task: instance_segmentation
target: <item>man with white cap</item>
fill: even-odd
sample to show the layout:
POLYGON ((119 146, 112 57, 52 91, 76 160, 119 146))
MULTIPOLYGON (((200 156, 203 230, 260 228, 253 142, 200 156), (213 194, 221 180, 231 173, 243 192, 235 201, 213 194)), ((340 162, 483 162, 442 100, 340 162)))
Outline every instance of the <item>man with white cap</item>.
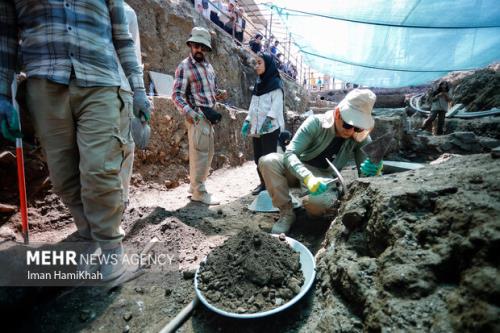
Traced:
POLYGON ((173 90, 172 98, 176 106, 186 116, 186 125, 188 129, 190 177, 190 186, 191 200, 201 202, 208 205, 215 205, 220 204, 206 191, 205 184, 214 154, 214 132, 213 125, 220 120, 220 115, 212 109, 217 101, 227 98, 225 91, 217 89, 215 73, 213 67, 206 59, 206 53, 211 51, 211 35, 207 29, 200 27, 194 27, 189 38, 186 42, 190 49, 190 55, 181 62, 176 69, 173 90))
POLYGON ((376 97, 374 93, 367 89, 354 89, 346 95, 335 110, 328 111, 324 114, 310 116, 299 128, 288 146, 284 155, 272 154, 262 157, 259 161, 259 167, 275 207, 280 209, 280 219, 273 225, 272 233, 287 233, 296 219, 289 193, 289 186, 302 184, 308 189, 309 194, 303 201, 304 207, 310 215, 316 216, 321 215, 333 205, 335 194, 327 185, 324 178, 332 178, 332 171, 328 166, 326 159, 331 160, 338 170, 342 169, 353 155, 359 174, 366 176, 373 176, 379 174, 382 168, 382 162, 374 166, 360 148, 371 141, 369 133, 374 126, 374 121, 371 114, 376 97))

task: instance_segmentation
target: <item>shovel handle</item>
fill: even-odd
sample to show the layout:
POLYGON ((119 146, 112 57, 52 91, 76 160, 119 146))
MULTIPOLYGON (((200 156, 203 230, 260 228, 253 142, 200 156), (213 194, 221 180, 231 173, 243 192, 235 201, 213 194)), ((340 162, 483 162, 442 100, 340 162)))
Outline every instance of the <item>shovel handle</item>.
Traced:
POLYGON ((195 295, 194 299, 175 316, 160 332, 161 333, 169 333, 174 332, 179 328, 182 326, 182 325, 191 315, 196 306, 198 305, 199 301, 198 297, 195 295))
POLYGON ((22 139, 18 138, 16 140, 16 153, 18 177, 18 183, 20 199, 20 207, 22 227, 22 233, 25 244, 29 244, 29 230, 28 226, 27 205, 26 189, 25 182, 25 178, 24 159, 23 154, 22 139))

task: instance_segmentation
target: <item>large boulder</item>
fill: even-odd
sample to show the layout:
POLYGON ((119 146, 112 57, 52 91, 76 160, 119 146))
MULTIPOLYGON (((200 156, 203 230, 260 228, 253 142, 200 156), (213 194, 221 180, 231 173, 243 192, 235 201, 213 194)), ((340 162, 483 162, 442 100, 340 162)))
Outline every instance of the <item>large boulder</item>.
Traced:
POLYGON ((374 331, 500 331, 500 305, 498 301, 500 294, 498 250, 500 243, 500 225, 497 220, 500 213, 500 188, 498 182, 500 175, 500 164, 488 154, 466 156, 455 156, 419 170, 379 177, 361 178, 353 183, 326 235, 323 248, 318 256, 318 280, 316 291, 317 308, 321 308, 321 316, 311 318, 308 327, 317 331, 342 331, 347 328, 351 332, 374 331))

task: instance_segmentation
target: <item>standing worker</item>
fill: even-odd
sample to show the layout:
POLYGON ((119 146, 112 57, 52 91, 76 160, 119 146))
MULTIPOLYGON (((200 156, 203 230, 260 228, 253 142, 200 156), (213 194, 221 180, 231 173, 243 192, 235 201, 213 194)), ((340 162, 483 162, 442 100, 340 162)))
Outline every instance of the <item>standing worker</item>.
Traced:
POLYGON ((190 54, 176 68, 172 98, 179 111, 185 115, 188 130, 189 148, 190 186, 191 200, 214 206, 220 204, 206 190, 205 184, 214 154, 214 130, 213 125, 220 120, 220 115, 212 109, 217 101, 227 98, 226 91, 217 90, 215 73, 213 68, 206 58, 206 53, 211 51, 211 34, 203 27, 194 27, 189 38, 186 43, 190 49, 190 54))
MULTIPOLYGON (((278 141, 280 133, 285 128, 283 111, 284 109, 284 102, 283 83, 272 55, 261 53, 256 58, 256 63, 255 70, 258 76, 254 89, 249 109, 248 115, 243 124, 241 132, 243 137, 251 136, 253 139, 254 161, 258 165, 260 157, 277 151, 278 141)), ((254 196, 266 189, 264 180, 257 166, 260 184, 251 192, 254 196)))
POLYGON ((427 130, 431 127, 435 119, 438 118, 436 131, 436 135, 442 135, 444 132, 444 126, 446 113, 448 110, 448 104, 451 100, 448 94, 449 88, 448 82, 442 81, 439 85, 437 90, 431 94, 431 111, 429 116, 424 122, 422 126, 422 130, 427 130))
MULTIPOLYGON (((150 104, 145 93, 142 70, 137 62, 133 41, 129 33, 122 0, 105 2, 96 0, 68 1, 25 1, 15 0, 0 2, 0 20, 2 24, 0 31, 0 104, 2 109, 10 108, 10 85, 17 65, 18 51, 23 61, 22 68, 27 75, 27 104, 37 134, 45 154, 54 191, 58 194, 69 209, 75 221, 79 233, 82 237, 99 245, 104 255, 123 257, 122 241, 124 233, 120 226, 124 208, 122 183, 120 173, 124 157, 124 150, 131 140, 129 114, 120 92, 119 61, 133 90, 133 115, 150 120, 150 104)), ((122 260, 109 261, 100 265, 104 281, 116 280, 124 275, 125 269, 122 260)))
POLYGON ((289 186, 302 184, 308 189, 309 194, 303 201, 304 207, 311 215, 320 216, 328 209, 333 206, 335 195, 328 187, 324 178, 332 178, 333 171, 329 167, 327 159, 332 160, 338 170, 342 169, 353 155, 359 174, 366 176, 373 176, 379 174, 382 168, 382 161, 378 164, 373 164, 362 151, 361 147, 372 141, 368 134, 375 124, 371 114, 376 97, 374 93, 367 89, 355 89, 348 93, 335 110, 329 111, 324 114, 309 116, 299 128, 287 148, 284 155, 273 153, 261 158, 259 162, 259 167, 272 200, 274 206, 280 209, 280 219, 273 225, 272 233, 287 233, 296 219, 289 191, 289 186))

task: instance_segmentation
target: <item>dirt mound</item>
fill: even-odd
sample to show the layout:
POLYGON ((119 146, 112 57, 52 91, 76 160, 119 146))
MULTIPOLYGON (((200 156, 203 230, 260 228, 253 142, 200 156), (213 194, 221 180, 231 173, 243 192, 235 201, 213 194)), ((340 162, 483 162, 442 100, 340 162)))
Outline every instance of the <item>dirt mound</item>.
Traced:
POLYGON ((219 307, 230 312, 247 313, 254 313, 268 310, 284 304, 298 294, 304 279, 300 267, 299 254, 293 251, 287 242, 260 231, 254 231, 246 228, 237 235, 229 239, 220 247, 214 250, 208 257, 206 262, 201 265, 199 279, 199 288, 210 302, 219 307))
POLYGON ((439 82, 445 81, 449 83, 451 88, 450 96, 452 99, 452 105, 462 103, 469 112, 488 110, 500 107, 500 64, 495 64, 476 71, 454 72, 436 81, 428 91, 425 97, 426 102, 430 108, 429 97, 438 87, 439 82))
POLYGON ((362 178, 355 181, 325 239, 326 247, 318 262, 318 296, 324 313, 316 327, 330 327, 330 331, 348 330, 353 332, 368 331, 500 331, 500 315, 499 258, 497 254, 500 246, 500 189, 498 181, 500 174, 500 164, 488 154, 465 156, 449 156, 440 163, 415 171, 373 178, 362 178))

